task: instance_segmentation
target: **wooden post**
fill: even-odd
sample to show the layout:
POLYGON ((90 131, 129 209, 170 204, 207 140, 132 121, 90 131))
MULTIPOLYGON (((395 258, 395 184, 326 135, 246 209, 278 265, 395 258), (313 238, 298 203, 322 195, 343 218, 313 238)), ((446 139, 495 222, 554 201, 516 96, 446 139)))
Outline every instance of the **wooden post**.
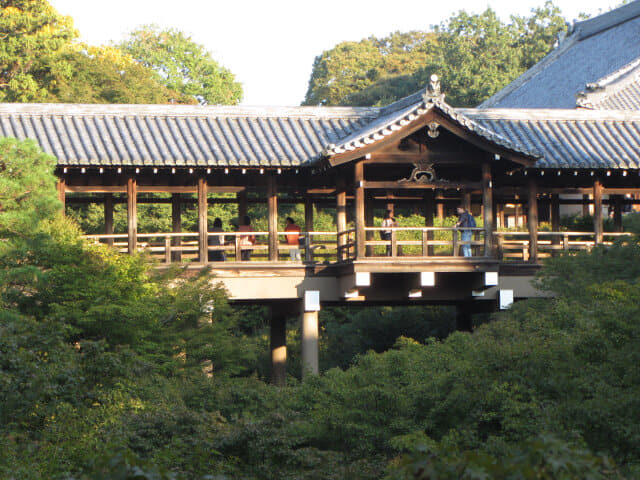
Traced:
MULTIPOLYGON (((433 190, 430 190, 425 193, 424 207, 425 227, 433 227, 434 223, 434 214, 435 194, 433 190)), ((434 246, 427 246, 426 251, 423 247, 423 252, 422 252, 424 256, 432 256, 434 253, 434 246)), ((424 232, 424 240, 428 241, 433 239, 433 232, 429 231, 424 232)), ((425 242, 423 242, 424 247, 425 242)))
MULTIPOLYGON (((104 214, 105 234, 112 235, 114 231, 113 228, 113 215, 114 211, 113 206, 113 194, 107 192, 104 196, 104 202, 103 206, 104 210, 104 214)), ((113 246, 114 242, 114 238, 108 238, 106 242, 109 246, 113 246)))
POLYGON ((364 180, 364 166, 361 160, 354 165, 354 180, 355 184, 354 189, 354 197, 355 208, 354 217, 355 221, 356 253, 356 258, 361 258, 365 257, 365 205, 364 188, 363 184, 364 180))
POLYGON ((505 209, 504 203, 498 203, 496 207, 497 207, 497 224, 502 228, 506 228, 505 209))
POLYGON ((348 238, 344 235, 339 235, 340 232, 344 232, 347 228, 346 205, 346 198, 345 183, 342 176, 338 178, 336 201, 336 224, 338 235, 337 241, 338 245, 338 260, 344 260, 345 258, 344 245, 348 242, 348 238))
POLYGON ((529 261, 532 263, 536 263, 538 258, 538 244, 537 240, 538 220, 537 189, 535 178, 529 178, 528 185, 528 218, 529 240, 529 261))
POLYGON ((199 259, 201 263, 206 263, 208 260, 208 216, 207 191, 208 187, 206 178, 202 176, 197 179, 198 213, 199 247, 199 259))
POLYGON ((129 254, 133 254, 135 252, 137 245, 137 183, 136 178, 130 176, 127 180, 127 215, 128 237, 128 250, 129 254))
MULTIPOLYGON (((560 200, 558 194, 552 194, 550 201, 550 206, 551 228, 553 232, 560 232, 560 200)), ((554 235, 551 240, 553 245, 560 245, 562 240, 560 236, 554 235)))
POLYGON ((280 312, 272 312, 270 326, 270 343, 272 367, 272 383, 278 386, 284 386, 286 381, 286 368, 287 358, 286 335, 286 316, 280 312))
POLYGON ((244 217, 247 215, 247 192, 248 191, 244 190, 237 193, 236 195, 238 207, 238 217, 239 225, 241 225, 244 217))
POLYGON ((493 199, 491 167, 490 163, 486 162, 482 164, 482 185, 484 234, 484 257, 491 257, 493 253, 492 251, 494 226, 493 219, 493 199))
POLYGON ((436 200, 436 206, 437 214, 436 212, 437 217, 440 221, 444 219, 444 203, 442 199, 443 195, 443 191, 440 189, 436 191, 436 198, 440 198, 440 201, 436 200))
MULTIPOLYGON (((370 193, 368 196, 365 191, 365 226, 370 227, 374 226, 374 218, 373 199, 370 193)), ((372 231, 366 231, 365 235, 366 241, 374 240, 374 236, 376 232, 372 231)), ((365 250, 366 252, 366 256, 370 257, 374 255, 374 246, 366 246, 365 250)))
POLYGON ((603 215, 602 200, 603 186, 601 180, 595 180, 593 188, 594 212, 594 223, 595 243, 598 244, 602 243, 603 239, 603 215))
POLYGON ((63 216, 65 215, 66 207, 66 180, 63 178, 59 178, 57 182, 57 186, 58 198, 62 205, 61 211, 63 216))
MULTIPOLYGON (((619 233, 623 231, 622 218, 622 201, 623 197, 620 195, 616 195, 614 196, 610 196, 610 199, 613 203, 613 205, 614 232, 619 233)), ((611 209, 611 202, 610 207, 611 209)))
POLYGON ((269 261, 277 261, 279 257, 278 254, 278 241, 277 228, 278 222, 277 199, 277 194, 276 179, 274 175, 268 175, 267 180, 268 228, 269 236, 269 261))
MULTIPOLYGON (((181 233, 182 229, 181 220, 181 198, 179 193, 174 193, 171 197, 172 228, 172 233, 181 233)), ((172 253, 172 262, 181 262, 181 250, 174 251, 172 253)), ((171 241, 172 247, 180 247, 182 242, 181 237, 174 237, 171 241)))

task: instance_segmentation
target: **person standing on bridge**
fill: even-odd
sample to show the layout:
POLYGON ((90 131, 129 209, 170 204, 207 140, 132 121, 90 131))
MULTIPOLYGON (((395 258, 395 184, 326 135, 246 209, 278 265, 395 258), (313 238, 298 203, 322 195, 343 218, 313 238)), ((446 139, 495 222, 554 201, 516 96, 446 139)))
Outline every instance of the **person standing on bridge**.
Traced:
POLYGON ((301 261, 300 240, 301 227, 297 225, 292 217, 287 217, 285 230, 286 242, 289 247, 290 259, 292 261, 301 261))
POLYGON ((465 229, 465 227, 469 228, 473 228, 477 225, 472 215, 468 212, 464 206, 457 206, 457 212, 459 217, 458 221, 455 225, 456 228, 460 228, 460 238, 463 243, 462 247, 463 257, 472 257, 470 241, 471 241, 473 232, 469 229, 465 229))
MULTIPOLYGON (((241 248, 241 261, 249 261, 251 257, 251 249, 247 247, 254 245, 256 237, 252 234, 247 234, 243 235, 240 235, 239 241, 241 248)), ((242 224, 238 228, 238 232, 252 232, 254 231, 251 225, 251 218, 246 214, 243 218, 242 224)))
MULTIPOLYGON (((381 223, 381 227, 386 228, 390 228, 397 227, 397 223, 395 219, 392 215, 392 210, 386 210, 385 215, 381 223)), ((392 230, 381 230, 380 233, 381 240, 388 241, 390 242, 392 238, 392 230)), ((386 245, 386 256, 392 256, 392 247, 391 243, 386 245)))

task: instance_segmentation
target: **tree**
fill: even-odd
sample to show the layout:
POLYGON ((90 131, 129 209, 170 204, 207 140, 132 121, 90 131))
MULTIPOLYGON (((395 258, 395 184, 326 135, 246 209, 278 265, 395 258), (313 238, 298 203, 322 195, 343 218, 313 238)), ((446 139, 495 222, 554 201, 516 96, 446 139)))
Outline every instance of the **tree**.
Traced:
POLYGON ((46 100, 49 90, 58 78, 69 78, 72 73, 70 64, 58 55, 78 34, 73 28, 71 17, 60 16, 46 0, 1 0, 0 5, 0 35, 2 39, 0 43, 0 102, 34 102, 46 100))
POLYGON ((160 81, 170 89, 195 98, 201 103, 237 105, 242 97, 242 88, 230 71, 219 65, 205 49, 183 33, 174 29, 161 29, 156 25, 145 25, 132 32, 127 40, 120 44, 119 48, 130 55, 143 65, 152 69, 157 73, 160 81))
POLYGON ((171 90, 160 82, 152 70, 136 62, 132 57, 113 47, 95 47, 82 44, 74 44, 59 55, 70 67, 74 73, 72 76, 60 76, 52 88, 47 101, 66 103, 105 103, 128 104, 197 103, 193 97, 171 90))
POLYGON ((434 73, 440 77, 449 103, 455 106, 474 106, 495 93, 536 63, 554 47, 558 34, 566 29, 565 20, 552 2, 547 1, 543 7, 533 10, 530 17, 512 16, 509 23, 502 22, 491 8, 480 14, 471 14, 461 11, 429 32, 396 33, 387 39, 378 40, 373 37, 357 42, 342 43, 316 57, 304 104, 376 106, 390 103, 423 88, 434 73), (408 55, 413 61, 405 61, 408 55))
POLYGON ((382 38, 370 37, 359 42, 342 42, 330 50, 324 52, 315 59, 307 93, 303 105, 338 105, 351 95, 363 90, 379 81, 383 81, 391 77, 413 73, 425 64, 426 59, 424 52, 427 45, 434 41, 434 35, 426 32, 414 31, 406 33, 396 32, 387 37, 382 38))

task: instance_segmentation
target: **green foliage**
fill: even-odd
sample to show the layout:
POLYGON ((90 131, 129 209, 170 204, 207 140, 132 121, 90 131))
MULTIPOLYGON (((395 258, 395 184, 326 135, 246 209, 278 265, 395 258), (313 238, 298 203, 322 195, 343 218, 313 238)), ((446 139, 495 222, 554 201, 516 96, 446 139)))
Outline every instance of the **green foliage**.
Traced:
POLYGON ((73 28, 71 17, 60 16, 47 0, 1 0, 0 5, 0 31, 2 38, 0 45, 0 102, 36 102, 45 100, 58 77, 68 78, 72 76, 72 70, 70 64, 58 55, 78 34, 73 28))
POLYGON ((455 106, 474 106, 491 96, 536 63, 554 47, 558 33, 566 29, 565 20, 552 2, 548 1, 541 7, 533 10, 529 17, 512 16, 508 23, 502 22, 490 8, 480 14, 469 14, 462 10, 447 21, 427 32, 394 33, 390 37, 379 39, 372 37, 356 42, 343 42, 315 59, 307 93, 303 104, 371 106, 388 104, 423 88, 434 73, 440 77, 449 103, 455 106))
POLYGON ((0 237, 4 238, 20 236, 33 232, 41 220, 51 218, 61 207, 57 199, 53 169, 55 165, 55 158, 42 152, 33 140, 19 141, 12 138, 0 138, 0 237))
POLYGON ((119 45, 120 49, 130 55, 143 65, 156 71, 159 81, 171 90, 194 98, 201 103, 234 105, 240 102, 242 95, 242 88, 229 70, 219 65, 204 48, 182 32, 174 29, 162 29, 156 25, 145 25, 132 32, 127 40, 119 45))
POLYGON ((197 103, 192 97, 171 90, 160 82, 152 70, 137 63, 131 57, 112 47, 93 47, 77 43, 59 56, 66 62, 74 73, 70 76, 60 78, 52 88, 48 100, 64 103, 109 103, 132 104, 197 103))

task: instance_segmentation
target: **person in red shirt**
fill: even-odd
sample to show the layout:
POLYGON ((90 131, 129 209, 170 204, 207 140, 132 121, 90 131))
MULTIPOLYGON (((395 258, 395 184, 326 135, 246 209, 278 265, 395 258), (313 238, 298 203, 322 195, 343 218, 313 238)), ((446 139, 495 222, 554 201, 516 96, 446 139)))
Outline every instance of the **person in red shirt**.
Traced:
POLYGON ((286 226, 285 228, 287 245, 294 247, 289 249, 290 255, 290 261, 301 261, 301 252, 299 246, 301 227, 296 224, 292 217, 286 217, 286 226))

